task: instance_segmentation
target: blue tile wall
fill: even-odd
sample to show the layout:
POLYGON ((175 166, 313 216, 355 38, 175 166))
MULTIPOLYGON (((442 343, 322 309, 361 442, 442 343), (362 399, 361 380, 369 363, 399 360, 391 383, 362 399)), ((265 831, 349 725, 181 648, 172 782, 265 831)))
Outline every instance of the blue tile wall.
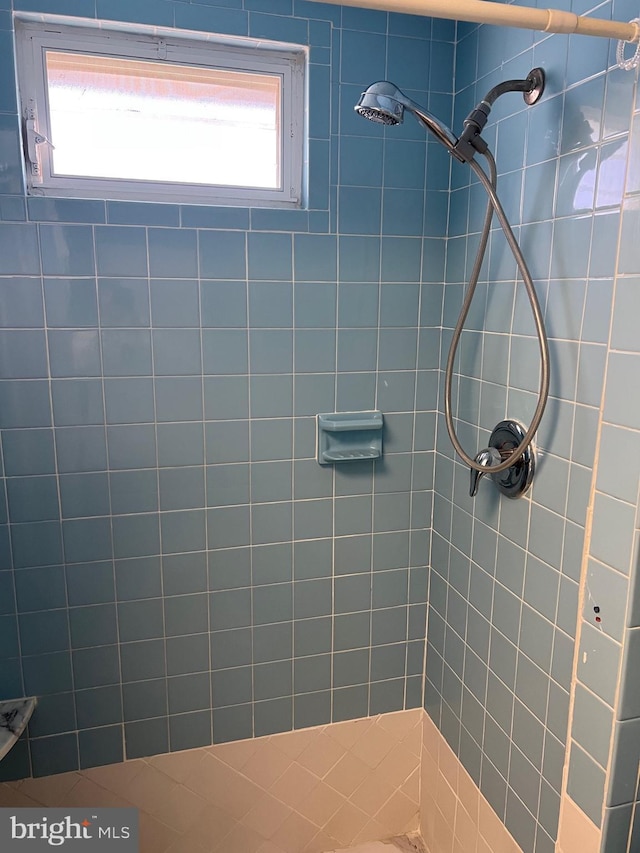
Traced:
MULTIPOLYGON (((638 755, 629 749, 638 715, 634 649, 638 609, 629 588, 635 589, 638 485, 638 416, 627 389, 639 366, 631 319, 637 280, 637 184, 634 167, 627 169, 628 152, 637 150, 633 104, 637 102, 635 76, 610 66, 604 41, 589 50, 577 39, 484 27, 459 27, 454 110, 457 124, 488 89, 504 77, 522 77, 534 66, 543 66, 548 76, 543 102, 527 109, 517 97, 505 96, 496 103, 485 136, 495 150, 499 174, 498 188, 532 271, 550 337, 552 385, 548 407, 537 437, 538 469, 531 493, 520 501, 501 500, 490 482, 482 482, 476 499, 468 498, 468 471, 454 459, 440 415, 437 424, 425 707, 525 853, 552 850, 556 840, 565 755, 569 764, 568 794, 596 825, 614 826, 606 851, 618 850, 628 834, 638 755), (574 654, 579 653, 572 742, 567 743, 574 654), (586 531, 590 533, 583 613, 577 611, 586 531), (592 530, 587 525, 591 488, 595 490, 592 530), (615 702, 621 666, 625 703, 615 702), (610 755, 613 728, 617 736, 610 755)), ((460 439, 472 456, 485 444, 491 428, 506 415, 529 421, 536 401, 538 358, 532 322, 507 248, 497 228, 491 234, 488 262, 468 319, 456 373, 454 407, 460 439)), ((443 313, 443 342, 445 354, 481 227, 482 202, 467 170, 452 167, 443 313)))
MULTIPOLYGON (((637 777, 639 760, 636 745, 640 711, 635 673, 638 643, 638 471, 635 462, 637 455, 637 421, 632 405, 623 403, 629 371, 637 372, 637 344, 630 338, 625 312, 632 311, 637 265, 630 247, 634 209, 637 205, 638 193, 634 162, 638 144, 637 92, 627 99, 636 105, 628 141, 631 158, 623 189, 621 239, 610 331, 608 368, 604 377, 602 434, 595 488, 594 529, 589 548, 589 577, 595 580, 593 590, 590 585, 582 616, 581 650, 586 650, 590 632, 596 627, 610 638, 606 663, 618 677, 617 692, 607 700, 607 705, 599 704, 601 716, 605 708, 610 722, 602 729, 611 745, 610 754, 591 749, 590 754, 606 771, 606 784, 593 821, 602 824, 602 851, 609 853, 628 843, 634 848, 637 844, 637 823, 633 819, 638 798, 637 777), (619 532, 603 540, 602 527, 608 518, 619 532)), ((592 667, 586 666, 580 680, 586 683, 597 672, 598 660, 592 660, 592 667)), ((576 800, 584 809, 589 796, 583 783, 576 791, 576 800)))
POLYGON ((2 179, 0 186, 0 428, 4 482, 0 510, 0 688, 4 696, 35 694, 42 698, 20 751, 0 768, 0 778, 39 775, 421 705, 431 504, 445 216, 446 162, 416 124, 395 135, 356 117, 352 108, 362 88, 388 71, 419 100, 451 116, 455 24, 302 2, 195 4, 166 0, 107 2, 14 0, 15 9, 298 42, 310 46, 309 208, 293 211, 29 197, 22 195, 11 40, 0 44, 2 179), (315 413, 378 407, 387 416, 384 461, 335 471, 315 463, 315 413), (430 55, 439 72, 426 90, 430 55), (426 176, 431 172, 431 206, 425 206, 426 176), (431 292, 419 292, 423 270, 431 292))
MULTIPOLYGON (((631 683, 615 708, 616 671, 633 672, 638 624, 636 555, 638 413, 628 390, 638 371, 635 329, 638 211, 638 103, 633 76, 609 67, 604 41, 585 52, 572 38, 460 25, 449 22, 304 2, 259 4, 244 0, 221 7, 152 0, 124 3, 14 0, 13 8, 301 42, 310 46, 309 210, 294 211, 31 198, 21 195, 16 103, 10 82, 0 101, 4 170, 0 193, 0 419, 4 480, 0 524, 0 569, 3 695, 35 693, 43 698, 16 758, 0 767, 2 778, 39 775, 419 705, 426 708, 525 853, 545 853, 556 839, 589 490, 601 434, 589 562, 590 592, 583 608, 568 793, 596 824, 604 818, 606 849, 630 832, 629 749, 639 711, 631 683), (441 421, 441 368, 481 224, 482 198, 467 169, 456 164, 413 122, 388 131, 355 117, 352 106, 365 85, 387 75, 455 128, 482 94, 504 76, 523 76, 536 64, 548 71, 546 97, 533 110, 509 95, 495 105, 486 134, 497 155, 503 201, 530 262, 549 329, 553 382, 549 406, 538 436, 539 472, 530 496, 512 505, 483 482, 477 499, 467 497, 468 472, 455 461, 441 421), (387 415, 384 462, 333 471, 314 463, 314 413, 376 407, 387 415), (611 757, 608 739, 585 736, 593 719, 617 728, 611 757), (421 679, 429 556, 429 624, 426 680, 421 679)), ((537 374, 534 334, 504 241, 493 231, 485 280, 470 314, 456 386, 458 426, 463 443, 474 453, 494 424, 508 414, 526 421, 533 411, 537 374)), ((0 75, 12 81, 11 44, 7 38, 0 75)))

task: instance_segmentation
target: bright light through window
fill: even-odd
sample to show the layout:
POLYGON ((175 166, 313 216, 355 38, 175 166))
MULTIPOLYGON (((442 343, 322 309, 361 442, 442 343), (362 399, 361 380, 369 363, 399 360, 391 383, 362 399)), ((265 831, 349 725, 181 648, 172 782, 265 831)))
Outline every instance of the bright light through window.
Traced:
POLYGON ((45 52, 54 174, 112 178, 278 188, 280 184, 280 147, 279 142, 281 77, 272 75, 240 72, 49 51, 45 52))
POLYGON ((27 192, 38 195, 254 206, 299 207, 302 201, 305 129, 304 78, 307 50, 304 46, 171 30, 162 35, 150 28, 108 30, 108 24, 66 26, 53 19, 46 21, 17 21, 18 81, 24 127, 27 192))

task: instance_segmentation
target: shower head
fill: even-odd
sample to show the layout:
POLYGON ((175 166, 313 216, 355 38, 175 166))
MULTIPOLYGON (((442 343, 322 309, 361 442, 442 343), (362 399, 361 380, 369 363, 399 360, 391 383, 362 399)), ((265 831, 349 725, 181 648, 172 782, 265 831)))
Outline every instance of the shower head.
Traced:
POLYGON ((453 150, 458 141, 451 130, 425 109, 409 98, 390 81, 379 81, 369 86, 362 94, 354 109, 359 114, 371 121, 389 126, 396 125, 403 122, 405 109, 411 112, 423 126, 427 127, 449 150, 453 150))
POLYGON ((371 84, 362 94, 354 109, 359 114, 371 121, 389 126, 397 125, 403 122, 405 110, 409 110, 423 126, 427 128, 449 151, 458 161, 467 162, 473 160, 475 153, 486 151, 487 146, 480 134, 486 123, 493 103, 502 93, 518 91, 522 92, 525 102, 529 105, 536 103, 544 91, 545 76, 542 68, 535 68, 523 80, 508 80, 492 88, 465 120, 463 132, 459 140, 451 130, 432 114, 408 97, 390 81, 381 81, 371 84))
POLYGON ((404 108, 410 103, 408 98, 392 83, 384 81, 371 84, 362 94, 357 104, 354 108, 356 112, 371 121, 391 126, 402 123, 404 118, 404 108))

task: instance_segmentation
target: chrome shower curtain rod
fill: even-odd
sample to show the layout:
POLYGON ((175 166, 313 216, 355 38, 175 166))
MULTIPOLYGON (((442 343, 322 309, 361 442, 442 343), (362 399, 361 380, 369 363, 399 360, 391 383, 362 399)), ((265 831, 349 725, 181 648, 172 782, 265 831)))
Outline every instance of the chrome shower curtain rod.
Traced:
POLYGON ((486 0, 405 0, 314 0, 314 2, 328 2, 333 4, 432 17, 537 30, 552 33, 563 33, 587 35, 638 43, 640 39, 640 25, 635 21, 627 23, 582 16, 567 11, 516 6, 486 0))

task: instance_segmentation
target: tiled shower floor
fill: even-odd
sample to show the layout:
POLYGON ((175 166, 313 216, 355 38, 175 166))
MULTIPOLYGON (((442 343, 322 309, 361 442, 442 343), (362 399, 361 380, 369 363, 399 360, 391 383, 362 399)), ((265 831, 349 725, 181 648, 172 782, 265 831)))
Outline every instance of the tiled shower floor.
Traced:
POLYGON ((331 851, 326 853, 426 853, 426 849, 421 839, 416 835, 395 838, 382 842, 378 841, 374 842, 369 842, 346 849, 331 851))

